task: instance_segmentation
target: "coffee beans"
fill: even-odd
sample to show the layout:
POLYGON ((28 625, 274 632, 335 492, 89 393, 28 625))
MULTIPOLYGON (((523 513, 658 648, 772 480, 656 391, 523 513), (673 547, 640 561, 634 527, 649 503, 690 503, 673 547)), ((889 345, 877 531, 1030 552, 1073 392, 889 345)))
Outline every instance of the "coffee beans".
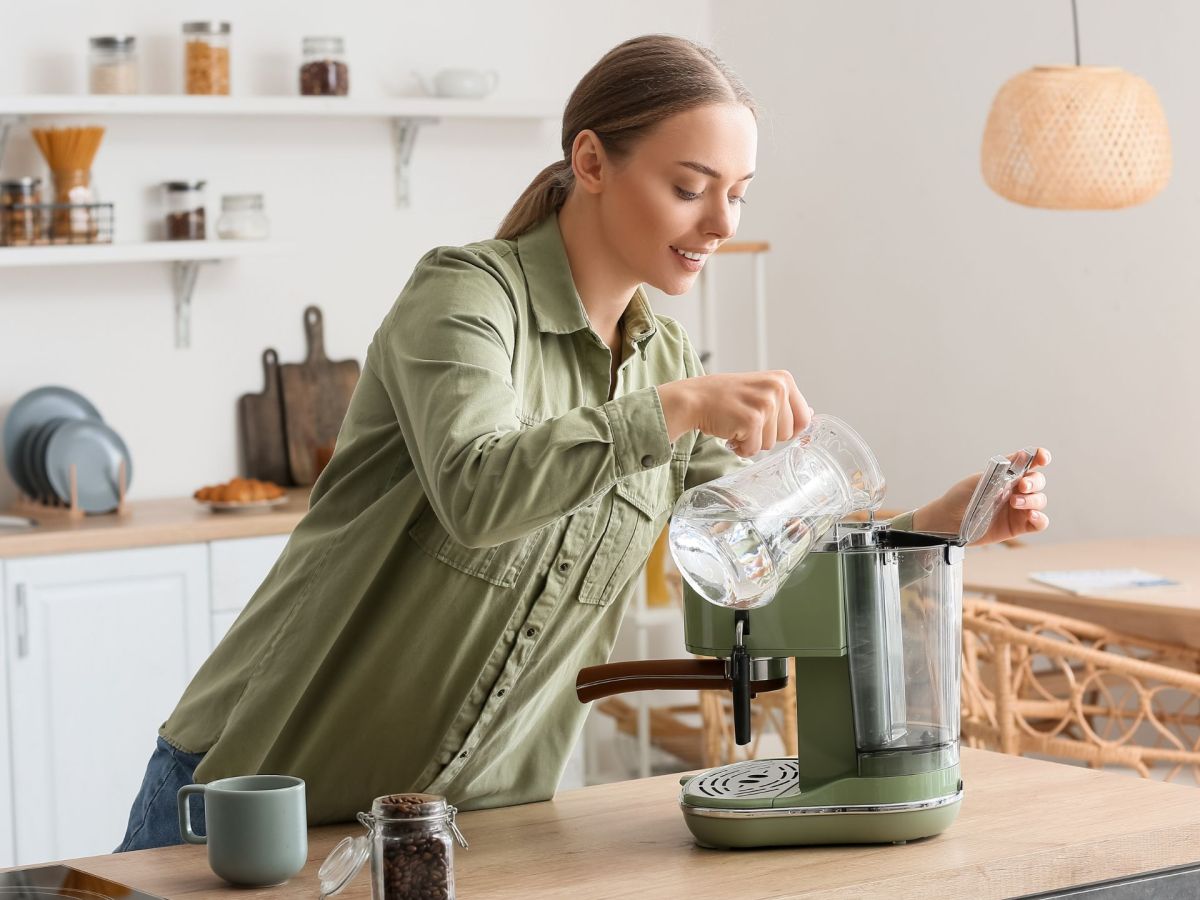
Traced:
POLYGON ((390 795, 376 799, 372 809, 376 817, 377 848, 372 860, 376 868, 376 883, 383 887, 383 900, 451 900, 454 896, 452 847, 445 802, 442 797, 430 794, 411 793, 390 795))
POLYGON ((348 66, 344 62, 328 59, 306 62, 300 69, 299 81, 301 95, 332 95, 343 96, 348 94, 349 84, 348 66))
POLYGON ((205 240, 206 234, 205 209, 202 207, 192 210, 168 213, 166 217, 167 239, 172 240, 205 240))

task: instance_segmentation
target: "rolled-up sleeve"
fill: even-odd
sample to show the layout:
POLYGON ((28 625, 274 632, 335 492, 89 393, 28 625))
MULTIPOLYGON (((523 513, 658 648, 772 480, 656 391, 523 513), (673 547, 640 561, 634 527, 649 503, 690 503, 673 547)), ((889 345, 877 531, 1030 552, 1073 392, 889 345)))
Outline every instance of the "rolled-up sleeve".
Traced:
POLYGON ((455 540, 467 546, 484 547, 515 540, 582 506, 630 473, 669 463, 672 450, 657 389, 650 386, 596 406, 581 406, 540 423, 523 427, 518 417, 519 398, 512 374, 519 322, 508 273, 491 259, 464 248, 439 248, 423 258, 371 345, 366 361, 389 395, 418 478, 441 523, 455 540))

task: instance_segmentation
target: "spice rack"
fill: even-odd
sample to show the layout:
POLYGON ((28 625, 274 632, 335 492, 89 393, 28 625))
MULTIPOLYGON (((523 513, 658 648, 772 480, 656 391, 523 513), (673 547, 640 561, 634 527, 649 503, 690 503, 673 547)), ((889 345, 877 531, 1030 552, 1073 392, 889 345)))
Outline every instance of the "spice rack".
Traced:
MULTIPOLYGON (((20 492, 13 508, 14 512, 26 514, 39 519, 59 517, 74 520, 82 520, 87 513, 78 505, 77 467, 72 463, 69 467, 70 498, 68 502, 45 503, 20 492)), ((108 514, 124 515, 128 510, 126 500, 127 478, 125 460, 118 462, 118 506, 108 514)))

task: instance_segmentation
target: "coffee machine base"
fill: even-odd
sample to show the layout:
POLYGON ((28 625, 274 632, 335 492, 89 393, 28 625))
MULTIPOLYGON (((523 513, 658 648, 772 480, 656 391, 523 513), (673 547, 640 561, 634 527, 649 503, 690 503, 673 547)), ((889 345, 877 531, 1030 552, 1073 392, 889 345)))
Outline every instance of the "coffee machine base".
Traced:
POLYGON ((881 777, 849 777, 801 790, 796 758, 748 760, 721 767, 684 779, 680 802, 686 824, 700 846, 719 849, 836 844, 897 843, 932 836, 945 830, 956 819, 961 805, 962 789, 958 765, 922 774, 881 777))

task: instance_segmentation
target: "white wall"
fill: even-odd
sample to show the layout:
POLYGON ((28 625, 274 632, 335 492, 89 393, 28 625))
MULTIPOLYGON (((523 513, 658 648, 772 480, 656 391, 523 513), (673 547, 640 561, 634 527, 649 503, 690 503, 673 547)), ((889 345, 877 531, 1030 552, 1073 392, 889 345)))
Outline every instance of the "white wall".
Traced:
MULTIPOLYGON (((232 476, 237 467, 236 398, 261 388, 260 352, 274 345, 286 361, 303 358, 302 310, 315 301, 325 312, 327 353, 334 359, 359 358, 418 257, 437 244, 466 242, 490 236, 512 202, 541 167, 558 158, 558 123, 437 124, 421 132, 414 155, 412 208, 394 208, 390 133, 384 121, 275 121, 110 119, 93 174, 102 198, 115 202, 119 240, 141 240, 161 219, 151 188, 167 178, 207 178, 210 224, 219 211, 219 194, 262 190, 276 237, 296 243, 294 256, 228 262, 201 271, 195 293, 191 350, 175 350, 169 268, 163 264, 0 270, 0 418, 25 390, 47 383, 70 385, 86 394, 128 442, 134 459, 133 498, 188 494, 197 486, 232 476)), ((12 3, 0 4, 7 53, 0 55, 0 94, 85 92, 87 36, 122 31, 136 34, 143 49, 144 91, 173 92, 182 89, 180 23, 200 16, 233 22, 233 92, 293 94, 302 35, 336 33, 346 38, 353 95, 366 96, 415 88, 409 73, 460 64, 498 69, 500 97, 565 99, 572 86, 602 53, 629 36, 659 30, 706 39, 709 14, 706 4, 613 0, 590 12, 550 0, 457 3, 295 2, 147 4, 121 0, 101 4, 48 0, 10 15, 12 3)), ((45 174, 27 129, 19 129, 0 167, 0 175, 45 174)), ((0 506, 12 500, 16 492, 6 474, 0 475, 0 506)))
MULTIPOLYGON (((992 195, 979 176, 979 141, 992 99, 1003 81, 1034 64, 1073 61, 1070 3, 1039 0, 987 3, 956 0, 793 2, 713 3, 712 41, 764 105, 757 176, 743 218, 742 235, 770 239, 771 364, 792 369, 814 407, 841 415, 861 430, 878 453, 891 487, 888 501, 911 506, 930 498, 993 454, 1033 442, 1053 449, 1051 529, 1041 540, 1193 532, 1200 526, 1200 494, 1190 470, 1200 453, 1200 375, 1195 344, 1200 322, 1200 175, 1196 167, 1200 101, 1200 6, 1183 0, 1139 4, 1112 0, 1080 1, 1083 62, 1119 65, 1148 79, 1158 92, 1172 129, 1176 171, 1165 193, 1142 207, 1116 212, 1052 212, 1023 208, 992 195)), ((738 355, 725 368, 750 366, 748 303, 725 289, 722 325, 738 355)))
MULTIPOLYGON (((765 107, 758 171, 740 236, 770 239, 771 364, 792 368, 815 407, 842 415, 862 431, 879 453, 897 506, 922 503, 995 452, 1034 442, 1054 449, 1051 539, 1195 531, 1200 507, 1186 467, 1200 450, 1192 340, 1199 326, 1196 159, 1200 8, 1183 0, 1146 4, 1093 0, 1080 3, 1084 61, 1121 65, 1151 80, 1171 121, 1177 168, 1167 192, 1143 207, 1107 214, 1026 210, 990 194, 978 174, 978 144, 991 99, 1003 81, 1032 64, 1071 60, 1069 3, 863 2, 642 3, 610 0, 600 12, 539 0, 493 4, 266 3, 144 6, 125 0, 99 5, 53 0, 5 17, 0 93, 82 91, 87 35, 124 29, 140 35, 149 90, 179 89, 179 23, 198 16, 232 19, 235 92, 291 93, 301 35, 328 31, 346 36, 356 96, 410 85, 408 70, 467 63, 501 70, 501 96, 562 98, 600 53, 627 36, 659 29, 707 39, 737 68, 765 107)), ((290 360, 302 355, 301 310, 312 301, 325 308, 329 355, 358 358, 420 253, 436 244, 486 237, 535 170, 557 155, 557 124, 441 124, 422 132, 416 149, 413 208, 393 208, 390 137, 383 122, 111 121, 95 168, 99 187, 117 206, 120 238, 135 239, 159 216, 146 197, 148 186, 171 177, 208 177, 211 215, 222 192, 263 190, 276 234, 297 244, 295 256, 227 263, 201 273, 195 300, 192 350, 173 349, 169 270, 161 265, 0 271, 0 415, 26 389, 49 382, 83 389, 129 442, 135 457, 134 497, 176 495, 232 474, 236 464, 235 397, 260 387, 259 353, 271 344, 290 360)), ((753 365, 748 263, 724 258, 720 263, 721 369, 753 365)), ((36 152, 21 132, 0 168, 6 177, 39 168, 36 152)), ((659 309, 696 325, 694 298, 659 299, 659 309)), ((0 503, 13 496, 6 476, 0 476, 0 503)))

